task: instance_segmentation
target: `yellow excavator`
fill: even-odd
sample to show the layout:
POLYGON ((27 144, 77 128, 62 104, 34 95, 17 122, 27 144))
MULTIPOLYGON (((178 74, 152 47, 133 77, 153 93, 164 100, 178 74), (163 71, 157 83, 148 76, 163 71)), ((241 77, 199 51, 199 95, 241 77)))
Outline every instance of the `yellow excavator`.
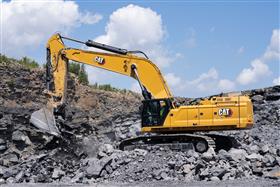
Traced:
POLYGON ((127 150, 138 148, 145 148, 152 145, 159 145, 168 146, 173 149, 184 150, 192 148, 199 152, 205 152, 210 147, 230 148, 233 144, 232 138, 225 136, 214 134, 193 133, 196 132, 230 130, 237 129, 247 129, 253 127, 253 109, 251 101, 248 96, 232 96, 222 97, 218 96, 202 100, 199 104, 186 106, 176 106, 172 95, 158 67, 148 59, 147 55, 140 51, 131 51, 99 43, 89 40, 85 42, 62 36, 59 34, 54 34, 47 43, 46 68, 47 95, 50 97, 46 107, 34 112, 31 116, 30 122, 37 127, 46 132, 58 136, 62 136, 56 124, 55 118, 65 106, 67 85, 68 61, 74 61, 125 75, 133 78, 137 80, 142 91, 143 98, 142 115, 142 127, 141 131, 145 134, 138 137, 124 140, 119 145, 120 149, 127 150), (65 47, 64 40, 68 40, 107 52, 101 52, 65 47))

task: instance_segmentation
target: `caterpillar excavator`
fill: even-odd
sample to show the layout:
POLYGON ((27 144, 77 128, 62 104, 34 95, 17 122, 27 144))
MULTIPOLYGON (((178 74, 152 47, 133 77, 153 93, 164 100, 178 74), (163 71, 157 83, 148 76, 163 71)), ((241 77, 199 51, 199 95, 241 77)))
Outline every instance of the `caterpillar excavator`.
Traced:
POLYGON ((89 40, 85 42, 55 34, 48 41, 46 49, 46 72, 47 94, 49 98, 47 105, 43 108, 34 112, 31 116, 30 122, 35 126, 46 132, 56 136, 62 136, 56 124, 55 116, 59 115, 65 106, 67 85, 68 61, 74 61, 114 72, 131 77, 137 80, 142 91, 143 98, 142 113, 142 126, 141 131, 145 134, 138 137, 124 140, 119 144, 119 148, 123 150, 128 150, 136 148, 145 148, 152 145, 168 146, 170 148, 179 150, 194 149, 199 152, 205 152, 210 147, 230 148, 234 143, 233 139, 229 137, 215 134, 211 134, 193 133, 199 132, 247 129, 253 127, 253 106, 248 96, 232 96, 222 97, 218 96, 202 100, 199 104, 186 106, 175 106, 173 97, 158 67, 148 59, 147 55, 140 51, 131 51, 99 43, 89 40), (64 40, 68 40, 107 52, 99 52, 68 47, 64 45, 64 40))

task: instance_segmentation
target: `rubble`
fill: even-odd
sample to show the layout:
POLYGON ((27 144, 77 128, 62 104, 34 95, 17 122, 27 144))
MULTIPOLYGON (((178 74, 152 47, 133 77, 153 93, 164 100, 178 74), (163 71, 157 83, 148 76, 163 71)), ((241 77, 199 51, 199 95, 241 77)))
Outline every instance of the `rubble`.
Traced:
MULTIPOLYGON (((217 181, 247 179, 261 179, 266 178, 279 181, 280 165, 280 118, 279 114, 280 96, 280 85, 264 89, 246 91, 242 93, 251 96, 254 106, 255 123, 253 129, 241 131, 225 131, 220 133, 233 136, 240 142, 241 146, 228 151, 224 150, 215 151, 211 149, 204 153, 198 153, 192 150, 185 152, 178 152, 156 146, 147 150, 137 149, 130 151, 122 151, 117 149, 118 143, 123 139, 139 135, 141 122, 138 108, 141 104, 141 99, 139 95, 128 92, 109 92, 93 89, 76 83, 72 80, 69 81, 69 100, 66 108, 67 114, 65 119, 58 119, 59 124, 64 131, 65 140, 41 132, 29 123, 30 114, 45 105, 47 99, 42 95, 44 88, 44 72, 40 70, 29 70, 22 67, 0 66, 0 73, 4 79, 0 82, 0 184, 22 182, 29 183, 33 182, 48 183, 56 182, 73 183, 90 183, 115 181, 119 182, 152 181, 217 181)), ((181 98, 181 102, 190 103, 195 103, 195 100, 181 98)))

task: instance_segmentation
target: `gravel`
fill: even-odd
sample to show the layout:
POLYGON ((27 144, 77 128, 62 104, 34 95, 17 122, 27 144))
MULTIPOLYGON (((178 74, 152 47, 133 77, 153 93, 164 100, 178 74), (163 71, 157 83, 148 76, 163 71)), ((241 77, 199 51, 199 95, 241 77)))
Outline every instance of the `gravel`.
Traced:
MULTIPOLYGON (((66 108, 67 114, 65 119, 59 118, 57 120, 65 138, 61 139, 41 132, 29 123, 31 113, 45 105, 47 99, 42 94, 44 87, 44 72, 40 69, 31 70, 16 66, 0 66, 0 73, 4 78, 0 83, 0 184, 21 183, 79 183, 83 184, 110 183, 133 184, 137 182, 155 184, 161 181, 169 181, 165 184, 187 184, 191 182, 195 184, 216 184, 223 180, 225 185, 230 180, 239 181, 247 180, 274 181, 280 181, 280 141, 279 137, 280 127, 279 107, 280 101, 280 86, 241 92, 250 96, 254 105, 254 126, 251 130, 235 131, 225 131, 217 133, 232 136, 238 140, 241 145, 237 148, 233 148, 228 151, 224 150, 215 151, 211 149, 202 154, 191 150, 184 152, 173 151, 159 146, 153 146, 147 150, 137 149, 130 151, 122 151, 117 149, 118 141, 139 135, 141 122, 138 108, 141 104, 141 97, 135 93, 127 92, 109 92, 93 89, 76 83, 72 77, 69 82, 69 95, 68 104, 66 108)), ((191 99, 177 98, 180 103, 194 103, 199 99, 191 99)))

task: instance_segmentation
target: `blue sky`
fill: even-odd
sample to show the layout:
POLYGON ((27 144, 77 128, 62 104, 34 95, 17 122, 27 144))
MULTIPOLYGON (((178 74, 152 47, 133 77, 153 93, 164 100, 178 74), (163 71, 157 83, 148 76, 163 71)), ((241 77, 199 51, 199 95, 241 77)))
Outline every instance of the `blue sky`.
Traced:
MULTIPOLYGON (((144 1, 112 2, 91 1, 73 2, 56 1, 47 3, 40 1, 6 1, 1 4, 2 47, 0 52, 14 57, 29 56, 42 64, 45 60, 45 43, 52 33, 59 31, 71 37, 83 40, 92 39, 120 47, 126 47, 133 50, 140 49, 151 55, 151 59, 159 66, 172 90, 174 95, 194 97, 229 91, 234 91, 271 86, 279 83, 279 22, 279 1, 259 2, 254 1, 240 2, 171 2, 148 2, 144 1), (56 7, 60 10, 64 9, 57 18, 53 15, 56 7), (129 33, 130 42, 126 41, 124 33, 129 33), (12 41, 6 41, 8 36, 19 39, 12 41), (25 17, 21 12, 17 11, 16 6, 25 13, 25 17), (141 43, 141 37, 149 40, 141 43), (137 14, 135 19, 130 15, 137 14), (18 24, 19 20, 24 25, 18 24), (115 38, 112 33, 117 33, 115 38), (58 18, 63 19, 59 23, 58 18), (124 24, 124 20, 130 24, 124 24)), ((135 80, 112 73, 88 68, 91 83, 96 82, 103 84, 109 83, 117 87, 138 90, 135 80)))

